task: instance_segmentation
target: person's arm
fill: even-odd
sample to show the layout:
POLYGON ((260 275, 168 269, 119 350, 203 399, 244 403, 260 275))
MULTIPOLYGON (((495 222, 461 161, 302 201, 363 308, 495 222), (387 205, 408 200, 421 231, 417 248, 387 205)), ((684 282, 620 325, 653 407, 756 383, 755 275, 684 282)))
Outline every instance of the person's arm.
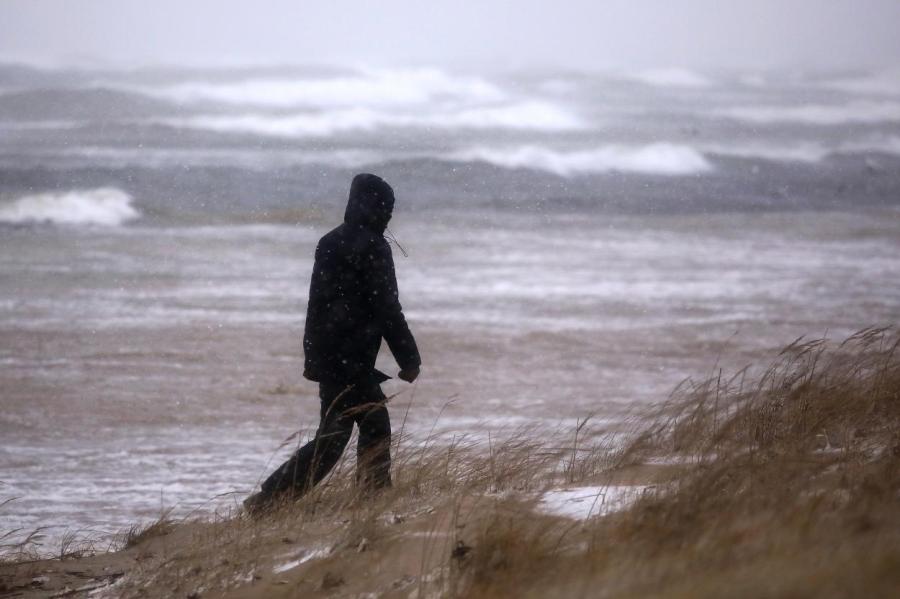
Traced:
POLYGON ((383 324, 383 336, 401 370, 399 378, 411 382, 417 377, 421 362, 417 345, 404 316, 400 302, 393 259, 389 245, 385 241, 377 244, 373 254, 371 273, 372 289, 372 298, 377 316, 383 324))

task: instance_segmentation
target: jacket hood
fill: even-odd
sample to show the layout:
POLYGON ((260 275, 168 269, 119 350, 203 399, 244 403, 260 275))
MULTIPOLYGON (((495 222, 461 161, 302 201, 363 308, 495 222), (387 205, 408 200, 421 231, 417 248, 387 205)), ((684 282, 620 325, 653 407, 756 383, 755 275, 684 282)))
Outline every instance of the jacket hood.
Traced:
POLYGON ((377 175, 367 173, 363 173, 355 176, 351 184, 349 196, 344 218, 344 222, 349 225, 366 228, 380 235, 383 234, 391 218, 395 199, 393 190, 389 184, 377 175))

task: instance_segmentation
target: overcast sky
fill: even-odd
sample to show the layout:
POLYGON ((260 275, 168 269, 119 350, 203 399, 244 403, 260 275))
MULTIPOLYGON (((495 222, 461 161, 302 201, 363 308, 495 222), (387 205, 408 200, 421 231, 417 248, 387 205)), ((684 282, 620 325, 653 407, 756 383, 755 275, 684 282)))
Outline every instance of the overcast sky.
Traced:
POLYGON ((258 0, 239 2, 220 0, 0 0, 0 60, 23 60, 46 64, 92 63, 122 65, 165 63, 215 64, 254 63, 401 65, 432 65, 499 68, 538 66, 590 69, 667 67, 710 68, 830 68, 898 66, 900 57, 900 0, 371 0, 258 0))

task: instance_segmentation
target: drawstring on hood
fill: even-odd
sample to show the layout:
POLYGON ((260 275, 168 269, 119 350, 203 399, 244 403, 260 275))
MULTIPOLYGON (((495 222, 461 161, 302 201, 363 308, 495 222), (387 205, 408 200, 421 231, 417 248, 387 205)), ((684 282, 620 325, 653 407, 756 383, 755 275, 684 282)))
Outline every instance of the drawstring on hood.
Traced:
POLYGON ((385 233, 384 237, 390 242, 394 243, 404 257, 408 257, 409 255, 405 249, 400 243, 390 229, 386 227, 385 233))

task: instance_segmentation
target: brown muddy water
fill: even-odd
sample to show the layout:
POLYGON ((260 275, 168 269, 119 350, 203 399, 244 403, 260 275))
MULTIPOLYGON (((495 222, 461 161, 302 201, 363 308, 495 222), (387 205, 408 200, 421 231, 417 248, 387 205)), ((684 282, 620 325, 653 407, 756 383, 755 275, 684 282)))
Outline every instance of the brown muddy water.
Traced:
MULTIPOLYGON (((798 335, 841 337, 865 326, 896 324, 900 310, 900 211, 806 212, 696 216, 521 215, 509 211, 465 216, 432 212, 412 217, 399 213, 391 227, 410 255, 395 251, 402 300, 425 361, 421 378, 414 388, 395 380, 386 383, 396 430, 408 406, 407 431, 420 440, 430 434, 480 436, 525 425, 564 431, 589 413, 613 426, 635 407, 663 399, 679 381, 766 360, 798 335)), ((4 529, 48 526, 51 537, 66 528, 95 536, 118 531, 174 505, 176 515, 228 506, 250 489, 293 446, 278 448, 293 431, 313 432, 318 413, 315 385, 303 379, 301 338, 314 242, 334 224, 325 220, 295 225, 5 227, 0 235, 0 496, 18 498, 0 508, 4 529)), ((390 374, 397 369, 384 351, 380 364, 390 374)))

